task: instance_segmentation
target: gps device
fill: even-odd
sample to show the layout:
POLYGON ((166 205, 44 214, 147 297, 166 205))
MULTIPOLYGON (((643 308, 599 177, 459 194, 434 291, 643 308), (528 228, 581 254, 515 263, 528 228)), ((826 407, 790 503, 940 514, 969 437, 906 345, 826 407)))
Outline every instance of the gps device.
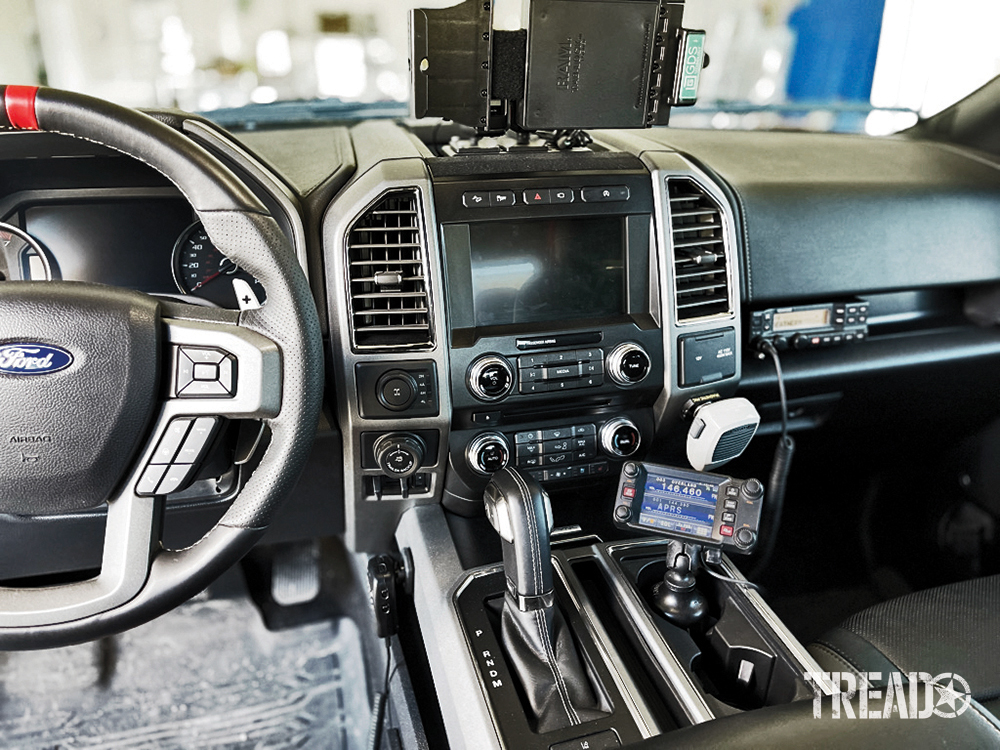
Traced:
POLYGON ((697 472, 641 462, 627 462, 623 465, 617 492, 613 518, 618 527, 651 533, 742 554, 750 553, 756 545, 764 492, 763 484, 757 479, 740 480, 727 476, 697 472))

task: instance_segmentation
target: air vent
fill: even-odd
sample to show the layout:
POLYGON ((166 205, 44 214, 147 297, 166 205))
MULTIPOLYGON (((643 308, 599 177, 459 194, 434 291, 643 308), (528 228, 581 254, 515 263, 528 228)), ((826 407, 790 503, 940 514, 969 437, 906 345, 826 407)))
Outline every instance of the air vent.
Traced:
POLYGON ((348 233, 347 255, 350 295, 350 310, 353 342, 356 349, 425 349, 433 343, 419 199, 416 190, 400 190, 387 193, 358 219, 348 233))
POLYGON ((684 178, 675 178, 667 180, 673 241, 676 315, 679 322, 731 313, 728 280, 725 232, 720 207, 695 181, 684 178))

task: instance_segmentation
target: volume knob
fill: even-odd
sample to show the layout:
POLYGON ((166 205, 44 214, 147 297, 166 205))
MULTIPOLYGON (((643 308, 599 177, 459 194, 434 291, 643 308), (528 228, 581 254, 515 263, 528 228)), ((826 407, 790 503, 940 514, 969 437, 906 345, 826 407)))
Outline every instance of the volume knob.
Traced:
POLYGON ((503 357, 498 355, 486 355, 476 360, 470 367, 467 374, 467 387, 474 396, 483 401, 497 401, 507 396, 512 390, 514 386, 515 376, 512 365, 503 357))

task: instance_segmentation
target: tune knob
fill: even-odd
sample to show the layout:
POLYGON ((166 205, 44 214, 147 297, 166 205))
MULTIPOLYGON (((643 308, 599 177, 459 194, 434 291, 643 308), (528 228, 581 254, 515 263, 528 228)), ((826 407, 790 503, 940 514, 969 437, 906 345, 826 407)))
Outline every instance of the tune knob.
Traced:
POLYGON ((382 471, 389 476, 402 479, 410 476, 417 471, 423 462, 425 451, 424 443, 418 436, 408 433, 392 433, 380 436, 374 445, 374 454, 377 462, 382 471))
POLYGON ((466 451, 466 458, 469 465, 476 473, 486 476, 506 467, 510 458, 510 451, 509 444, 502 434, 494 432, 488 432, 476 436, 469 444, 466 451))
POLYGON ((647 377, 651 368, 651 361, 649 356, 639 344, 632 342, 625 342, 614 348, 609 354, 607 360, 607 371, 611 378, 620 385, 627 386, 638 384, 647 377))
POLYGON ((635 454, 640 445, 641 435, 635 424, 629 419, 625 417, 619 417, 609 421, 602 426, 599 434, 601 445, 605 452, 616 458, 625 458, 635 454))
POLYGON ((490 354, 480 357, 470 366, 467 376, 467 386, 471 393, 477 398, 483 401, 497 401, 507 396, 513 389, 515 382, 515 375, 513 367, 504 357, 490 354))

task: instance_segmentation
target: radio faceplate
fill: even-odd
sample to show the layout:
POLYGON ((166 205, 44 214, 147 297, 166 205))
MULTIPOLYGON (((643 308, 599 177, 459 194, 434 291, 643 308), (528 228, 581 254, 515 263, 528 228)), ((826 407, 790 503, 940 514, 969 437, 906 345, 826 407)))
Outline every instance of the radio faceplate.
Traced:
POLYGON ((864 301, 843 301, 822 304, 777 308, 754 312, 751 317, 750 336, 754 338, 769 340, 778 349, 806 349, 864 341, 868 335, 868 303, 864 301))
POLYGON ((756 544, 764 493, 762 484, 756 479, 740 480, 725 476, 638 462, 628 462, 622 467, 614 511, 614 521, 619 527, 686 540, 740 554, 748 554, 756 544))

